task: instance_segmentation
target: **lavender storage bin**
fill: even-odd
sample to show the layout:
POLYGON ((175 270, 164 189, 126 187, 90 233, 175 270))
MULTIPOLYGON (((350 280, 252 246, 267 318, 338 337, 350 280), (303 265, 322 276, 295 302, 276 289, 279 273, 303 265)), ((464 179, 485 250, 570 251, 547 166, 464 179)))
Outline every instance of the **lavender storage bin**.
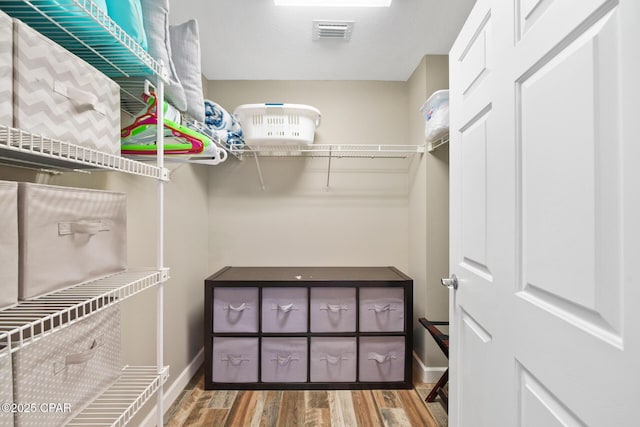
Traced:
POLYGON ((323 288, 312 288, 311 293, 310 314, 311 332, 356 332, 356 288, 323 288))
POLYGON ((404 331, 404 290, 401 288, 360 288, 360 331, 367 332, 400 332, 404 331))
POLYGON ((403 381, 404 377, 405 357, 405 337, 360 337, 359 348, 359 381, 366 382, 396 382, 403 381))
POLYGON ((212 382, 229 383, 249 383, 258 381, 258 338, 239 338, 213 337, 213 344, 212 369, 212 382))
POLYGON ((303 337, 270 337, 262 339, 261 381, 266 382, 307 382, 307 339, 303 337))
POLYGON ((214 289, 213 306, 213 332, 258 332, 258 314, 259 310, 258 299, 258 288, 245 288, 241 287, 235 288, 221 288, 214 289))
POLYGON ((296 288, 292 287, 285 287, 281 288, 264 288, 262 292, 262 332, 306 332, 307 328, 307 315, 308 311, 307 288, 300 287, 296 288))
POLYGON ((310 378, 311 382, 356 382, 356 371, 357 345, 355 337, 312 337, 310 347, 310 378))

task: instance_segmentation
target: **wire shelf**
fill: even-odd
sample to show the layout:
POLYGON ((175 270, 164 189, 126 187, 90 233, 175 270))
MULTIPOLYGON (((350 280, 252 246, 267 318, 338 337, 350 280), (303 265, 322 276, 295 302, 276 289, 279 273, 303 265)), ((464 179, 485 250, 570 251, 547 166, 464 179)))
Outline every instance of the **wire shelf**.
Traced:
POLYGON ((446 135, 440 138, 433 141, 429 141, 427 145, 427 149, 430 153, 431 152, 444 145, 448 143, 449 143, 449 134, 447 133, 446 135))
POLYGON ((14 128, 0 125, 0 162, 35 168, 51 168, 61 170, 101 169, 118 171, 136 175, 159 179, 167 179, 168 175, 167 171, 154 165, 135 161, 127 158, 53 139, 14 128))
POLYGON ((77 322, 95 313, 124 300, 162 282, 168 278, 168 270, 161 271, 148 269, 139 269, 121 272, 96 280, 86 282, 40 297, 30 300, 20 301, 17 305, 0 311, 0 349, 10 344, 10 351, 14 352, 43 337, 77 322))
POLYGON ((127 367, 123 368, 121 377, 99 397, 95 400, 78 415, 66 425, 71 426, 125 426, 168 378, 168 365, 159 374, 156 367, 127 367))
POLYGON ((153 58, 105 13, 90 0, 57 0, 53 2, 49 0, 22 0, 20 1, 3 1, 0 8, 10 15, 22 21, 92 65, 109 77, 123 77, 157 75, 166 80, 166 70, 153 58))
POLYGON ((318 157, 349 158, 406 158, 416 154, 425 152, 425 145, 366 145, 362 144, 352 145, 339 145, 312 144, 308 145, 274 145, 248 146, 243 149, 230 150, 240 156, 245 155, 261 157, 318 157))
POLYGON ((121 110, 124 111, 133 117, 138 116, 142 111, 148 107, 143 98, 143 94, 145 91, 145 79, 132 78, 128 79, 114 79, 120 86, 120 94, 121 110))
POLYGON ((11 349, 9 345, 9 334, 2 332, 4 333, 0 333, 0 364, 5 357, 10 357, 11 349))

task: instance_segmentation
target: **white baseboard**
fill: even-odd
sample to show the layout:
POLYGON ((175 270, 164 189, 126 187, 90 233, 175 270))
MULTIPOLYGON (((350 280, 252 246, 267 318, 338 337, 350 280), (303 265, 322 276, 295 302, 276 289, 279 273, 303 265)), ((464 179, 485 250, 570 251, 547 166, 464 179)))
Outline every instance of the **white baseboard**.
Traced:
MULTIPOLYGON (((204 361, 204 349, 201 349, 195 357, 176 379, 169 388, 165 389, 164 394, 164 410, 167 411, 183 390, 188 384, 191 379, 196 373, 204 361)), ((157 417, 156 410, 157 405, 154 405, 154 409, 146 416, 141 425, 143 427, 152 427, 156 426, 156 421, 157 417)))
POLYGON ((414 371, 418 376, 421 381, 425 383, 436 383, 448 367, 427 367, 417 355, 414 351, 413 353, 413 367, 414 371))

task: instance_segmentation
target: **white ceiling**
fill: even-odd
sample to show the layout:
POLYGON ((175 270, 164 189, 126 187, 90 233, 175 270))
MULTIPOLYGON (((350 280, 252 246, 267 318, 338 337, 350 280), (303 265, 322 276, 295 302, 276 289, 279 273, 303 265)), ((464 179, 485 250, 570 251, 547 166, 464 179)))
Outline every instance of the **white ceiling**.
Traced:
POLYGON ((203 73, 209 80, 375 80, 406 81, 424 54, 447 54, 475 0, 394 0, 390 8, 353 8, 275 7, 272 0, 170 0, 170 20, 173 25, 196 17, 199 23, 203 73), (348 42, 332 40, 311 41, 312 19, 355 20, 352 40, 348 42))

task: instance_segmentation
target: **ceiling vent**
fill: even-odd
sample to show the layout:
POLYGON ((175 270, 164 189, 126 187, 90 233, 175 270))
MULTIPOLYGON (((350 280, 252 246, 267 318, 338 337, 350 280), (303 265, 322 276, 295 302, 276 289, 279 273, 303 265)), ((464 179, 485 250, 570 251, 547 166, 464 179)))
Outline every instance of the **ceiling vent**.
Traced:
POLYGON ((312 41, 323 40, 337 40, 350 41, 352 34, 354 25, 354 21, 335 21, 313 20, 312 41))

